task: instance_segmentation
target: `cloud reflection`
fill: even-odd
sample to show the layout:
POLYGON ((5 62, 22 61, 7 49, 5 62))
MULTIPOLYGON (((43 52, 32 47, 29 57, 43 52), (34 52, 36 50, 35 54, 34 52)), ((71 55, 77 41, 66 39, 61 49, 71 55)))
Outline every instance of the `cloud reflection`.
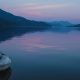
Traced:
MULTIPOLYGON (((46 49, 50 50, 54 50, 63 51, 69 49, 65 46, 60 44, 55 44, 54 40, 56 39, 50 37, 48 37, 52 39, 51 40, 47 40, 47 36, 44 37, 44 34, 43 36, 39 36, 35 35, 37 36, 32 37, 34 36, 29 37, 31 36, 24 36, 25 38, 24 40, 23 37, 21 41, 20 39, 20 44, 19 45, 23 47, 23 49, 27 50, 28 51, 32 52, 40 50, 44 50, 42 49, 46 50, 46 49)), ((56 40, 56 42, 57 42, 57 41, 56 40)))

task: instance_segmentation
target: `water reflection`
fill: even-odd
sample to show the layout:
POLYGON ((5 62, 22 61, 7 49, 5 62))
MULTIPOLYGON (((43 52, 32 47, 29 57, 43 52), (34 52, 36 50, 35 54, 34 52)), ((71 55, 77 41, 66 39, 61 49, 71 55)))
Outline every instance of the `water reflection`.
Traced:
POLYGON ((14 29, 4 30, 0 30, 0 42, 5 41, 17 36, 21 36, 25 34, 26 33, 31 33, 39 31, 46 31, 44 29, 38 30, 40 29, 34 29, 36 28, 32 29, 22 28, 17 28, 19 29, 14 29))
POLYGON ((78 31, 69 31, 71 32, 64 31, 65 33, 60 32, 56 33, 54 33, 58 31, 48 32, 39 32, 28 34, 26 34, 28 32, 25 30, 15 30, 17 31, 12 30, 14 31, 2 32, 1 34, 0 41, 3 41, 11 38, 16 36, 22 36, 15 38, 14 38, 11 40, 6 41, 2 43, 0 43, 0 51, 4 52, 5 53, 11 57, 12 57, 12 61, 13 61, 12 65, 13 69, 13 73, 12 76, 11 73, 10 69, 9 71, 5 71, 0 73, 0 80, 8 80, 6 79, 15 80, 80 80, 80 32, 78 31), (24 36, 23 36, 20 35, 22 35, 25 34, 24 36), (10 76, 11 74, 11 78, 10 77, 10 76))
MULTIPOLYGON (((38 30, 38 32, 45 31, 47 30, 42 29, 44 30, 40 29, 42 30, 37 29, 33 28, 35 29, 30 29, 20 28, 18 29, 12 29, 4 30, 0 30, 0 42, 5 41, 17 36, 21 36, 27 33, 37 32, 38 30)), ((77 28, 70 28, 64 27, 62 28, 52 28, 47 31, 51 31, 61 33, 67 33, 73 30, 77 30, 80 31, 80 28, 75 29, 77 28)))
POLYGON ((8 69, 4 71, 0 71, 0 80, 9 80, 9 79, 11 75, 11 68, 8 68, 8 69))

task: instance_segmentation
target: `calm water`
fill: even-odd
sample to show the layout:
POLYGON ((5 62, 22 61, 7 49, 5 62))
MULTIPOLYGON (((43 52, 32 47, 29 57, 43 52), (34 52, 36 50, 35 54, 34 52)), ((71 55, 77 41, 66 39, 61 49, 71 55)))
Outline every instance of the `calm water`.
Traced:
POLYGON ((2 79, 2 76, 0 76, 0 80, 18 80, 80 80, 80 32, 75 30, 73 31, 65 32, 67 31, 61 32, 53 32, 55 31, 47 32, 41 32, 27 33, 23 35, 18 37, 14 37, 9 40, 4 41, 0 43, 0 51, 1 51, 8 55, 12 60, 11 70, 10 68, 3 76, 4 79, 2 79))

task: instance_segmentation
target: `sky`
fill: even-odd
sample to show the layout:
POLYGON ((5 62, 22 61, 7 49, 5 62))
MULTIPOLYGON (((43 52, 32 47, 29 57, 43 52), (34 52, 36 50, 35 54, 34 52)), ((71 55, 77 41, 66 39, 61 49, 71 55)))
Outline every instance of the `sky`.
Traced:
POLYGON ((42 21, 46 21, 50 22, 58 20, 59 21, 66 20, 64 21, 69 21, 73 23, 80 23, 80 0, 0 0, 0 8, 6 11, 13 13, 15 15, 24 17, 28 19, 42 21))

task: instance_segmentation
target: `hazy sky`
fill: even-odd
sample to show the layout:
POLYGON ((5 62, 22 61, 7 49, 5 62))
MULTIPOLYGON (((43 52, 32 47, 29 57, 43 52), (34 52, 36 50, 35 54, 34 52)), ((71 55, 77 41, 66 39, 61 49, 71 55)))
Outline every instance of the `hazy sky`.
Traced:
POLYGON ((80 0, 0 0, 0 8, 9 12, 11 12, 16 15, 22 16, 29 19, 38 20, 50 21, 59 20, 65 20, 73 22, 75 22, 79 23, 80 21, 80 0))

